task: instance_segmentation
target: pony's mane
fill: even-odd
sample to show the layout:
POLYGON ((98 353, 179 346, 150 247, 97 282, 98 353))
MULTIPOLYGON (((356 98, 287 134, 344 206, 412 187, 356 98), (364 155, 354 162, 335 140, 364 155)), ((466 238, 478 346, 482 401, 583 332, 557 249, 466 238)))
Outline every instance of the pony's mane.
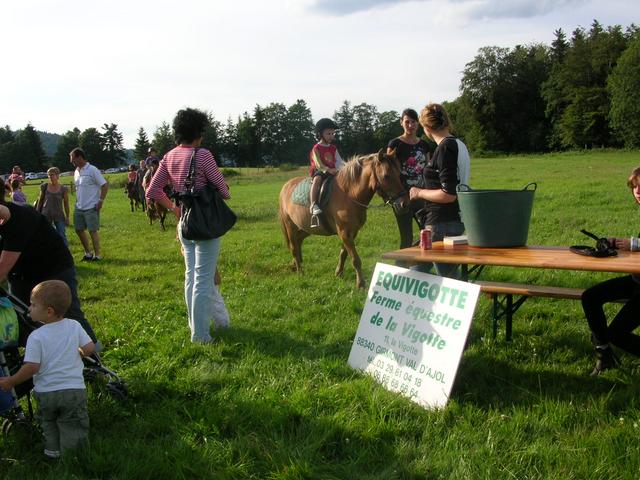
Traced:
POLYGON ((362 172, 365 162, 368 162, 377 159, 377 154, 367 154, 369 155, 352 156, 338 172, 335 179, 344 187, 350 188, 357 184, 362 172))

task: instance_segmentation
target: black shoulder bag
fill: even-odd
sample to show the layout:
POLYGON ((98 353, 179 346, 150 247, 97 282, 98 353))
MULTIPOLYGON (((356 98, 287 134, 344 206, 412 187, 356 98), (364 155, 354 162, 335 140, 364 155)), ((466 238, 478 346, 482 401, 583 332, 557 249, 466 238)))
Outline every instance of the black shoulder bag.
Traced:
POLYGON ((233 227, 237 220, 236 215, 224 201, 216 187, 209 183, 199 190, 195 190, 195 170, 197 147, 191 154, 189 172, 185 182, 185 191, 177 194, 179 200, 182 206, 180 224, 182 237, 189 240, 206 240, 220 237, 233 227))

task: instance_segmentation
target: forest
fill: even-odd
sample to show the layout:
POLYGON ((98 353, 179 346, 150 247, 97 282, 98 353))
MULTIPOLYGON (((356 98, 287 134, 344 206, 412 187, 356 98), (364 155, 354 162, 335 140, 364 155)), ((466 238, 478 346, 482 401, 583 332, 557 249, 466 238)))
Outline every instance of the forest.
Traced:
MULTIPOLYGON (((527 153, 600 148, 640 148, 640 34, 637 26, 604 26, 595 19, 589 29, 578 27, 569 36, 560 29, 556 30, 551 45, 536 43, 512 47, 486 46, 479 49, 475 57, 463 69, 458 98, 444 103, 451 115, 456 135, 465 141, 474 156, 501 153, 527 153)), ((314 141, 313 131, 314 117, 304 98, 288 105, 276 102, 264 106, 258 105, 235 118, 219 121, 209 110, 210 124, 203 139, 203 146, 213 151, 221 166, 277 166, 283 164, 306 165, 308 152, 314 141)), ((0 127, 0 172, 8 172, 13 164, 20 164, 24 171, 42 171, 52 164, 68 171, 68 151, 77 146, 83 148, 93 164, 102 169, 126 164, 132 158, 123 145, 123 137, 116 123, 105 123, 99 128, 73 129, 59 136, 55 153, 46 155, 39 132, 30 124, 14 133, 8 126, 0 127)), ((376 151, 402 132, 398 113, 408 106, 420 110, 424 105, 400 105, 397 110, 383 111, 368 103, 353 104, 346 99, 335 111, 333 117, 340 127, 336 141, 343 157, 376 151)), ((151 144, 162 154, 174 146, 171 125, 162 120, 153 132, 147 132, 140 126, 132 155, 134 160, 144 159, 151 144)), ((425 92, 425 98, 436 98, 435 92, 425 92)))

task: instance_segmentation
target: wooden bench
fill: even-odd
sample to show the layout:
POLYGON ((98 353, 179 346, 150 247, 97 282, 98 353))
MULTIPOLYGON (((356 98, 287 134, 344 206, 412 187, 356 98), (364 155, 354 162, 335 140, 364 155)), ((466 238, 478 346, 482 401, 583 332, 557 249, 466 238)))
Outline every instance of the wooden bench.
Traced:
POLYGON ((493 321, 493 338, 497 336, 498 322, 503 316, 505 320, 505 337, 508 342, 512 337, 512 325, 513 315, 524 302, 530 297, 543 297, 563 299, 580 300, 584 289, 534 285, 487 281, 478 280, 473 282, 481 286, 481 291, 489 295, 493 300, 493 309, 492 313, 493 321), (514 301, 513 295, 520 297, 514 301))

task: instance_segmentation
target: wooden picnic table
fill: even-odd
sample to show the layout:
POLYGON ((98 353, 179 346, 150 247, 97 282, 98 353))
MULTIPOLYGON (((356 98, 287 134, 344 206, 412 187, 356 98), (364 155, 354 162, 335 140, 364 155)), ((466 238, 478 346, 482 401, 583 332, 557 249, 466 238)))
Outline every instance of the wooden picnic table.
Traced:
MULTIPOLYGON (((462 264, 462 279, 468 281, 470 273, 475 272, 477 277, 484 266, 500 266, 619 273, 624 274, 640 274, 640 252, 618 251, 618 256, 598 258, 580 255, 571 252, 568 247, 546 246, 528 246, 508 248, 496 248, 474 247, 467 245, 445 245, 441 242, 433 242, 433 249, 423 250, 419 247, 412 247, 385 253, 381 256, 386 259, 399 260, 409 263, 424 263, 428 262, 462 264)), ((529 297, 544 297, 580 300, 583 289, 486 281, 477 281, 482 291, 493 297, 493 335, 496 336, 498 321, 505 318, 506 339, 510 341, 512 334, 512 317, 517 310, 529 297)))
POLYGON ((420 262, 426 262, 449 263, 467 265, 484 265, 555 269, 621 273, 640 273, 640 253, 625 251, 618 251, 618 256, 599 258, 579 255, 570 251, 568 247, 546 246, 528 246, 508 248, 496 248, 474 247, 467 245, 444 246, 442 242, 433 242, 433 249, 423 250, 418 247, 412 247, 385 253, 381 256, 386 259, 400 260, 411 263, 420 262))

